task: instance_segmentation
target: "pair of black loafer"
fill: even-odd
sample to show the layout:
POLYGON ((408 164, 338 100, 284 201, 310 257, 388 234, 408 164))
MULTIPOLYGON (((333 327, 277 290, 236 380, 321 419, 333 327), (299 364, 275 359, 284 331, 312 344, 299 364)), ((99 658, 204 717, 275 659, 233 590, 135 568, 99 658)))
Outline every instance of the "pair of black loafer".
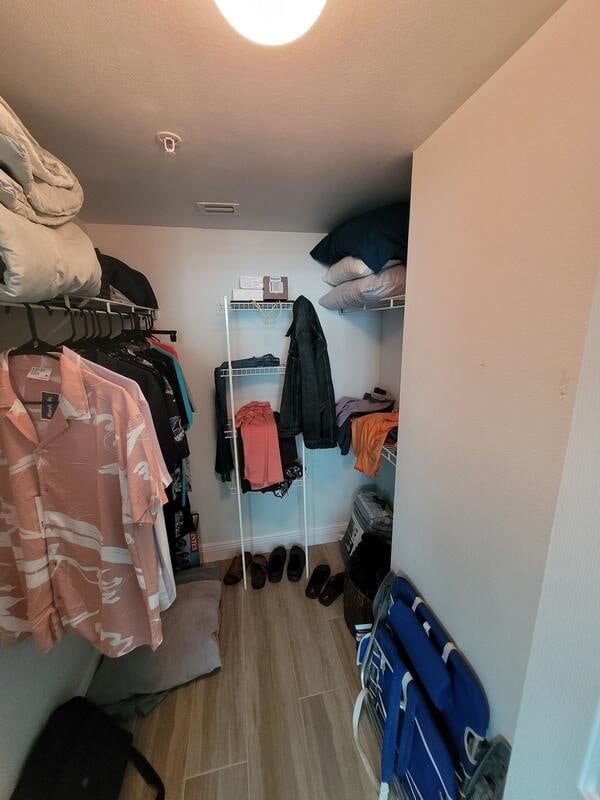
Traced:
POLYGON ((290 551, 289 560, 287 560, 287 554, 286 549, 282 546, 276 547, 269 556, 267 571, 269 581, 273 583, 281 582, 287 561, 287 577, 290 582, 298 582, 302 576, 305 566, 306 560, 305 551, 300 547, 294 544, 290 551))

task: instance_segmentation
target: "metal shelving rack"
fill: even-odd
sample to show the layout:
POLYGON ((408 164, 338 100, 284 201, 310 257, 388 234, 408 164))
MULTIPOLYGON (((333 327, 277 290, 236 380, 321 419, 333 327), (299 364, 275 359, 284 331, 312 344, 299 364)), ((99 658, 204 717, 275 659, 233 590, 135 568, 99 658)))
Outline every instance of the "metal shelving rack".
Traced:
POLYGON ((396 445, 384 445, 382 449, 382 457, 395 467, 396 467, 396 453, 397 449, 396 445))
POLYGON ((402 310, 405 306, 405 295, 399 295, 371 303, 361 305, 355 308, 347 309, 340 309, 338 314, 342 315, 366 311, 384 311, 402 308, 402 310))
MULTIPOLYGON (((258 310, 269 311, 291 311, 293 308, 293 301, 231 301, 227 301, 229 312, 248 311, 254 311, 258 310)), ((223 311, 226 304, 220 303, 218 308, 223 311)))
POLYGON ((258 375, 266 375, 285 374, 285 364, 283 364, 278 366, 266 367, 232 368, 226 368, 222 369, 220 374, 222 378, 230 377, 230 372, 232 377, 240 377, 258 375))
POLYGON ((118 301, 113 301, 102 298, 65 295, 46 301, 29 302, 0 300, 0 307, 4 307, 7 312, 12 308, 28 308, 44 310, 48 312, 63 311, 98 311, 111 314, 126 314, 145 315, 157 319, 157 313, 156 309, 118 301))
MULTIPOLYGON (((226 332, 227 354, 228 367, 221 370, 221 377, 228 378, 230 411, 230 422, 229 429, 226 433, 226 437, 233 440, 235 484, 231 489, 237 500, 238 518, 240 537, 240 547, 242 555, 243 585, 247 589, 247 574, 244 556, 245 547, 243 515, 241 498, 242 494, 237 438, 237 433, 234 423, 236 412, 234 378, 256 375, 285 374, 285 365, 269 367, 241 368, 233 368, 232 363, 230 328, 230 313, 238 311, 254 311, 271 310, 292 311, 294 302, 247 302, 231 301, 225 296, 219 307, 224 311, 226 332)), ((308 521, 307 514, 307 476, 305 443, 302 437, 301 456, 303 471, 303 478, 295 481, 293 485, 302 488, 303 519, 304 529, 304 546, 306 558, 305 575, 307 581, 310 572, 309 563, 308 521)))

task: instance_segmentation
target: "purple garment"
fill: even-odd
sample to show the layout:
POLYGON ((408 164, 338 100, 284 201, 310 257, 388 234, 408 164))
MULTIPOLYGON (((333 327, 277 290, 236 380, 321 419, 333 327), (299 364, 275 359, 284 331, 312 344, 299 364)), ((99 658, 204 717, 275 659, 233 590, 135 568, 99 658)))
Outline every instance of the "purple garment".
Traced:
POLYGON ((341 427, 346 420, 352 415, 358 413, 371 413, 380 412, 388 410, 395 402, 393 397, 387 393, 380 393, 376 394, 366 395, 363 398, 345 397, 340 398, 336 404, 336 420, 338 427, 341 427), (377 400, 369 399, 377 396, 377 400))

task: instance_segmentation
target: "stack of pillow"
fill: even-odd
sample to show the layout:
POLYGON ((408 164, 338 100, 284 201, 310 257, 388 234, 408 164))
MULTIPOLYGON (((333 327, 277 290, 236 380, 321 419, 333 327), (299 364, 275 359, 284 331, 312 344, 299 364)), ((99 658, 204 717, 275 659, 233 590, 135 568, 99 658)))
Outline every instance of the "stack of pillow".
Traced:
POLYGON ((401 202, 363 214, 337 227, 313 248, 311 255, 316 261, 329 267, 323 281, 334 287, 318 301, 324 308, 345 310, 361 307, 388 298, 404 294, 406 279, 406 264, 408 241, 409 202, 401 202))
POLYGON ((96 296, 100 290, 101 270, 91 242, 85 233, 72 221, 80 210, 83 202, 83 193, 77 178, 68 167, 42 147, 32 136, 8 104, 0 97, 0 300, 31 302, 46 300, 65 294, 96 296))

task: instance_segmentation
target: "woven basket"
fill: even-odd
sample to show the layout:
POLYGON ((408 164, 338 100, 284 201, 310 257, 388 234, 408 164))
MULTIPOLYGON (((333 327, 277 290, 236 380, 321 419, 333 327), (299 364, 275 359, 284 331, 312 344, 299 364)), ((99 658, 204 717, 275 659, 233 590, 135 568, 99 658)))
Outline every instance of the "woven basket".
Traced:
POLYGON ((344 618, 348 628, 354 637, 356 634, 356 624, 369 624, 373 622, 373 599, 367 595, 353 583, 348 570, 346 572, 344 586, 344 618))

